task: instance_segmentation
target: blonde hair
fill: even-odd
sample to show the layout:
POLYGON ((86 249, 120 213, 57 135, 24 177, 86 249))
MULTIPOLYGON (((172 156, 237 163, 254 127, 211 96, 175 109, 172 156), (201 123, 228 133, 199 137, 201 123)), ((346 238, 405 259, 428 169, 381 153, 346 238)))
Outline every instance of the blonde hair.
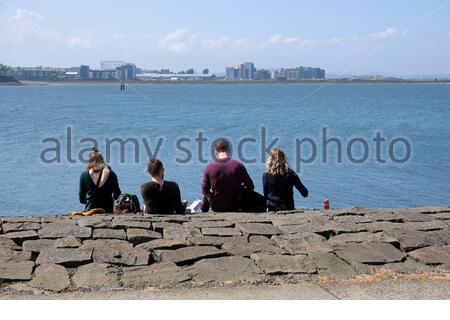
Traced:
POLYGON ((278 174, 282 175, 286 175, 287 174, 289 169, 288 160, 285 154, 281 149, 277 148, 273 148, 270 153, 267 160, 266 167, 266 171, 273 175, 278 174))
POLYGON ((107 166, 105 161, 102 155, 98 149, 94 147, 90 153, 89 154, 89 161, 87 165, 87 170, 93 170, 94 172, 98 172, 105 168, 107 166))

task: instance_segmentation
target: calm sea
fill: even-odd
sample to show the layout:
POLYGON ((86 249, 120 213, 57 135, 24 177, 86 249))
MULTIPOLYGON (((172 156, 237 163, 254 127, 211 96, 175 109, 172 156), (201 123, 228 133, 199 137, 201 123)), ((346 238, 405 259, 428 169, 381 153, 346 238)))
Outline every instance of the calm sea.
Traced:
MULTIPOLYGON (((277 145, 287 151, 292 169, 300 169, 301 178, 311 194, 306 200, 296 193, 297 207, 318 208, 327 197, 332 207, 364 206, 375 207, 404 207, 418 205, 448 205, 450 201, 450 84, 348 84, 343 85, 299 84, 231 84, 129 85, 123 93, 115 84, 0 87, 0 191, 0 214, 51 214, 83 209, 78 202, 79 176, 85 165, 74 159, 95 140, 105 154, 106 139, 131 139, 126 143, 122 160, 119 144, 111 143, 110 165, 117 174, 123 192, 139 194, 139 185, 149 179, 146 173, 147 148, 153 152, 160 139, 158 156, 166 166, 166 179, 178 181, 183 197, 192 201, 201 197, 201 178, 205 160, 211 160, 210 148, 212 140, 225 136, 232 142, 235 156, 241 141, 241 156, 253 163, 246 164, 258 192, 262 192, 261 177, 264 171, 262 148, 278 137, 277 145), (341 142, 341 160, 339 164, 337 143, 331 141, 327 146, 327 162, 323 157, 323 131, 325 127, 329 138, 338 138, 341 142), (51 163, 42 162, 41 153, 48 148, 56 148, 58 142, 60 159, 51 163), (384 162, 378 161, 376 144, 373 140, 378 131, 385 140, 379 149, 379 155, 384 162), (298 157, 308 160, 315 150, 316 158, 308 163, 300 163, 298 157), (71 132, 71 141, 67 141, 67 127, 71 132), (367 160, 360 163, 354 162, 367 156, 367 160), (406 139, 411 152, 408 158, 406 139), (346 154, 350 144, 352 155, 346 154), (198 142, 200 132, 204 141, 198 142), (405 163, 394 162, 407 158, 405 163), (316 150, 309 143, 315 142, 316 150)), ((58 152, 46 150, 46 160, 56 158, 58 152)))

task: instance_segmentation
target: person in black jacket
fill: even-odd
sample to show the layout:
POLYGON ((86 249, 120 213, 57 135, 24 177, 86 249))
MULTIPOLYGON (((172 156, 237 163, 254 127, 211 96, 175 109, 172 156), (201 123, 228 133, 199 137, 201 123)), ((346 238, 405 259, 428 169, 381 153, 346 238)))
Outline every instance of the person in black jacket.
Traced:
POLYGON ((308 197, 308 190, 302 183, 298 175, 293 170, 289 168, 287 158, 284 152, 278 148, 271 149, 266 166, 266 171, 263 175, 263 184, 264 196, 266 197, 268 204, 268 208, 270 211, 291 210, 295 209, 293 190, 294 185, 303 197, 308 197))
POLYGON ((148 163, 147 168, 152 180, 151 182, 147 182, 141 185, 141 192, 144 203, 144 212, 152 214, 183 214, 186 210, 186 204, 181 201, 180 190, 176 182, 168 181, 164 181, 164 168, 162 162, 157 159, 151 159, 148 163))
POLYGON ((101 153, 97 148, 93 148, 89 155, 89 161, 86 170, 80 175, 79 196, 80 203, 85 204, 85 211, 96 208, 104 209, 108 213, 113 213, 113 206, 114 200, 118 198, 121 192, 116 174, 112 170, 106 163, 101 153))

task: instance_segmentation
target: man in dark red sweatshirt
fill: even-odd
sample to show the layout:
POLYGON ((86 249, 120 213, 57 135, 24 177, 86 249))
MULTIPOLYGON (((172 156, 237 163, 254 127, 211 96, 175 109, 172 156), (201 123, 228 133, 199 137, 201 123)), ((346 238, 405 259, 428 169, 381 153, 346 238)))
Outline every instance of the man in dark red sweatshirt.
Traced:
POLYGON ((244 186, 247 191, 253 191, 254 185, 246 169, 242 163, 230 157, 230 147, 228 141, 224 139, 219 139, 215 145, 215 151, 216 159, 212 163, 208 164, 204 171, 202 186, 202 192, 204 196, 204 204, 202 210, 206 213, 211 205, 212 210, 217 212, 238 211, 241 209, 241 200, 244 186))

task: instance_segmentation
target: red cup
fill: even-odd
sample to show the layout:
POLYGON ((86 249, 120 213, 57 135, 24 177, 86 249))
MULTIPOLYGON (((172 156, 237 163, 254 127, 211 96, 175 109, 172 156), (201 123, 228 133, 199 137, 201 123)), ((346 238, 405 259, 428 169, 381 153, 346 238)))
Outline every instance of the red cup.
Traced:
POLYGON ((329 204, 329 200, 327 199, 326 198, 323 202, 323 209, 329 209, 330 208, 329 204))

